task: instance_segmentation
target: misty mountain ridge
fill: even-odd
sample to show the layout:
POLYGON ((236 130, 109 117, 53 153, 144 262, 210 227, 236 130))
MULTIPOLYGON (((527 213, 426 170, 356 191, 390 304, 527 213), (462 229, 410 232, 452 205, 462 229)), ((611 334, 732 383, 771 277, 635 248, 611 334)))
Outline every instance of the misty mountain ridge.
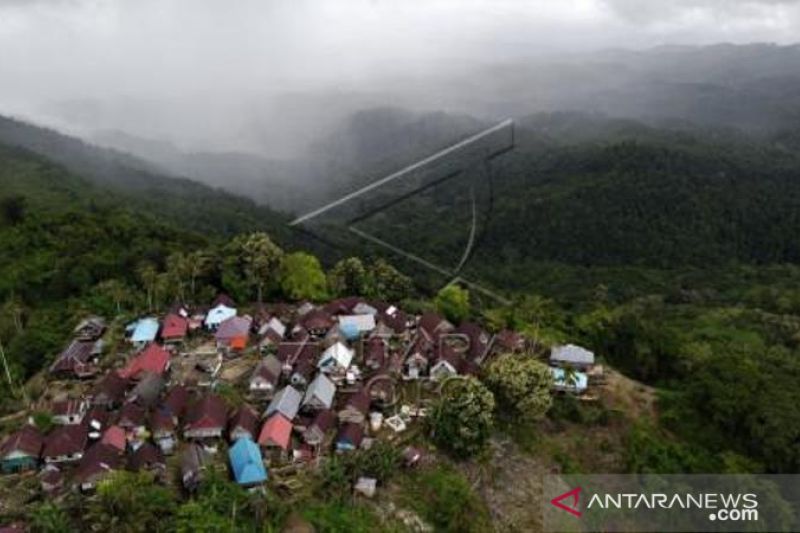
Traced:
POLYGON ((242 151, 273 159, 303 159, 313 152, 318 139, 338 135, 354 112, 388 105, 421 113, 433 110, 470 116, 490 122, 545 112, 578 111, 631 119, 657 124, 666 120, 680 120, 707 127, 733 127, 761 134, 795 126, 800 115, 800 46, 718 44, 707 46, 665 46, 643 50, 617 50, 541 56, 484 63, 473 61, 421 75, 376 76, 363 81, 347 81, 296 90, 276 88, 228 97, 212 94, 200 101, 190 98, 116 98, 107 96, 97 102, 85 97, 78 102, 55 100, 42 105, 42 113, 58 123, 73 124, 76 131, 92 132, 115 129, 142 138, 160 137, 172 139, 192 152, 242 151))

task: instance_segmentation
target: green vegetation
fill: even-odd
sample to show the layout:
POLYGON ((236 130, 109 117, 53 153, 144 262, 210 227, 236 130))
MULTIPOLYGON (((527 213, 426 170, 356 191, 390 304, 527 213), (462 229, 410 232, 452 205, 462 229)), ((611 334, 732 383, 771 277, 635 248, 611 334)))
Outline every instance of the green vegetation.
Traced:
POLYGON ((68 514, 59 506, 53 503, 48 502, 40 505, 30 513, 30 529, 32 533, 61 533, 72 529, 70 518, 68 514))
POLYGON ((442 314, 449 320, 455 323, 459 323, 468 317, 470 311, 469 292, 466 290, 454 284, 450 284, 439 291, 435 298, 434 303, 438 311, 442 314))
POLYGON ((151 474, 143 473, 132 473, 120 470, 98 484, 97 497, 87 502, 87 508, 82 520, 103 531, 142 532, 167 530, 168 518, 175 510, 175 501, 173 491, 155 482, 151 474))
POLYGON ((276 273, 283 260, 283 251, 264 233, 252 233, 240 235, 231 240, 224 248, 223 286, 236 298, 245 301, 255 299, 258 303, 262 302, 265 289, 277 286, 276 273))
POLYGON ((410 297, 413 292, 413 285, 410 279, 401 273, 383 259, 378 259, 368 265, 364 264, 360 258, 351 257, 341 260, 335 264, 328 276, 328 283, 331 293, 336 296, 347 296, 358 295, 388 301, 398 302, 410 297))
POLYGON ((551 389, 553 380, 549 368, 541 362, 529 357, 506 354, 500 356, 491 363, 485 373, 485 383, 494 394, 498 408, 498 416, 513 420, 520 420, 528 422, 539 420, 546 414, 552 403, 551 389))
POLYGON ((320 301, 327 296, 327 280, 318 259, 304 252, 296 252, 287 256, 282 264, 281 275, 281 288, 286 296, 295 301, 302 300, 320 301))
POLYGON ((328 276, 328 284, 333 295, 340 296, 359 295, 366 294, 368 289, 368 276, 367 271, 362 261, 358 258, 351 257, 337 262, 331 271, 328 276))
POLYGON ((433 442, 457 458, 466 458, 476 455, 484 449, 493 431, 495 400, 490 390, 474 377, 458 377, 446 380, 442 385, 441 395, 435 402, 428 422, 433 442))
POLYGON ((375 531, 405 531, 398 526, 385 523, 369 508, 362 505, 358 505, 338 503, 314 503, 302 509, 302 515, 319 533, 332 533, 344 531, 359 533, 371 533, 375 531))
POLYGON ((403 480, 400 503, 414 510, 425 520, 435 527, 436 531, 449 532, 487 532, 492 530, 487 509, 483 503, 472 490, 468 481, 453 468, 443 465, 433 469, 426 469, 416 472, 403 480))
POLYGON ((321 500, 343 502, 348 501, 352 495, 354 485, 359 477, 368 477, 376 479, 379 483, 384 484, 391 480, 399 469, 401 462, 401 453, 394 445, 382 440, 376 440, 369 449, 357 451, 349 454, 331 457, 318 472, 315 479, 317 497, 321 500))

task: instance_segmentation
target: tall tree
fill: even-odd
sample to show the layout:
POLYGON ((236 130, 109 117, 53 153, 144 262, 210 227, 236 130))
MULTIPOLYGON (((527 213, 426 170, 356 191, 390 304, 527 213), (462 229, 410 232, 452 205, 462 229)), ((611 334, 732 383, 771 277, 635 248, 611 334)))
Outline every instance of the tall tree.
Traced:
POLYGON ((294 300, 308 299, 313 300, 321 300, 327 296, 327 279, 317 258, 306 253, 298 252, 287 255, 284 260, 281 271, 281 287, 285 296, 294 300))
POLYGON ((153 264, 149 262, 141 262, 137 268, 137 275, 142 285, 146 292, 148 311, 152 311, 158 284, 158 272, 153 264))
POLYGON ((197 281, 211 272, 212 262, 212 258, 208 251, 204 250, 198 250, 188 254, 189 264, 189 287, 190 295, 193 300, 197 295, 197 281))
POLYGON ((454 284, 450 284, 439 291, 434 302, 438 311, 448 318, 448 320, 458 323, 462 321, 468 317, 470 311, 469 292, 454 284))
POLYGON ((331 291, 334 295, 341 296, 356 295, 361 296, 366 294, 369 286, 368 281, 367 271, 360 259, 352 257, 337 262, 328 275, 328 283, 331 291))
POLYGON ((432 438, 435 443, 448 451, 458 458, 466 458, 476 454, 483 450, 491 435, 494 422, 495 399, 491 391, 478 380, 472 377, 454 378, 443 383, 441 397, 435 402, 428 422, 432 438))
POLYGON ((491 363, 486 372, 485 382, 494 394, 501 412, 513 419, 537 420, 544 416, 552 404, 551 389, 553 381, 551 373, 548 366, 529 356, 520 356, 512 354, 504 354, 491 363))
POLYGON ((413 284, 411 279, 401 273, 390 264, 382 259, 377 259, 369 268, 367 274, 367 280, 368 286, 367 290, 368 296, 383 300, 396 302, 400 301, 411 296, 413 291, 413 284))
POLYGON ((102 295, 110 299, 114 306, 116 313, 119 314, 122 312, 123 305, 132 301, 132 294, 129 286, 120 280, 118 279, 110 279, 102 282, 96 286, 97 291, 102 295))
POLYGON ((258 302, 262 302, 264 289, 270 281, 276 280, 277 276, 284 254, 281 248, 274 244, 267 234, 262 232, 240 235, 233 239, 224 249, 225 257, 223 263, 223 281, 228 289, 239 297, 249 298, 255 296, 258 302))

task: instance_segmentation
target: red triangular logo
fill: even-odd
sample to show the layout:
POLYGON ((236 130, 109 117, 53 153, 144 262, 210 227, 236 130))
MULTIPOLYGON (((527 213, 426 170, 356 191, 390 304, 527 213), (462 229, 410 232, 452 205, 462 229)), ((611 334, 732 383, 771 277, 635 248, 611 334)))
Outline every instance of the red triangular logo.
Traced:
POLYGON ((582 513, 578 510, 579 502, 579 496, 581 491, 581 487, 577 487, 552 499, 550 503, 556 507, 576 516, 580 517, 582 513), (563 500, 571 499, 571 503, 563 504, 563 500))

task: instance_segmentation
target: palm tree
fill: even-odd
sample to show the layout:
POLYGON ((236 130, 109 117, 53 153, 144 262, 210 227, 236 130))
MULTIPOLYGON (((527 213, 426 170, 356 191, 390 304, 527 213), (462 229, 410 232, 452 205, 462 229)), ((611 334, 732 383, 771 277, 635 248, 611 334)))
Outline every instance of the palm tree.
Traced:
POLYGON ((190 294, 193 300, 196 295, 196 285, 197 279, 209 273, 211 265, 211 257, 204 249, 190 253, 187 257, 190 282, 190 294))
POLYGON ((158 282, 158 273, 152 263, 146 262, 142 262, 137 269, 137 274, 146 292, 148 311, 152 311, 153 307, 154 297, 158 282))

